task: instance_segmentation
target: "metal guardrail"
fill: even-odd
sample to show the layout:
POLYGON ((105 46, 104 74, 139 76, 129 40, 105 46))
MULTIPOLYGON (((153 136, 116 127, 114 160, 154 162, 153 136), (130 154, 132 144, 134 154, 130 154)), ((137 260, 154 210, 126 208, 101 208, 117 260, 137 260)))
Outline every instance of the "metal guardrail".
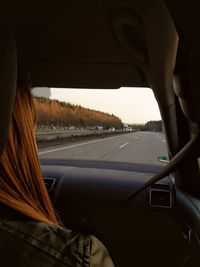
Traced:
POLYGON ((108 130, 100 131, 82 130, 67 130, 65 131, 55 131, 40 133, 36 133, 36 140, 39 142, 45 141, 64 140, 76 138, 81 137, 89 137, 101 135, 112 135, 122 133, 127 133, 121 130, 110 131, 108 130))

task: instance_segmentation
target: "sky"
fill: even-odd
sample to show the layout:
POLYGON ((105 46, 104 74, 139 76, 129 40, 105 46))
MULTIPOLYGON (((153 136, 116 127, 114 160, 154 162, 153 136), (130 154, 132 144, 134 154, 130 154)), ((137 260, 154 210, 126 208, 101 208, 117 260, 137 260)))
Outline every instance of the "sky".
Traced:
POLYGON ((150 120, 161 120, 160 114, 157 103, 154 97, 152 90, 148 88, 131 88, 109 89, 68 89, 50 88, 50 99, 56 99, 62 101, 69 102, 72 104, 81 105, 81 106, 115 115, 121 119, 123 123, 134 124, 145 123, 150 120))

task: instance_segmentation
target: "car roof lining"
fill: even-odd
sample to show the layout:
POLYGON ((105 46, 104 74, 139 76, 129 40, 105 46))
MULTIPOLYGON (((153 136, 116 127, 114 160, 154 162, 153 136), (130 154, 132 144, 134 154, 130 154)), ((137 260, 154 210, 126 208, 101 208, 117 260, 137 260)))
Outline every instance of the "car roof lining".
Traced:
MULTIPOLYGON (((155 87, 153 80, 159 79, 157 87, 162 85, 164 79, 166 84, 166 74, 170 68, 174 69, 174 55, 171 56, 171 43, 174 48, 174 39, 177 39, 176 31, 167 9, 162 1, 153 0, 150 4, 148 0, 138 1, 94 1, 88 0, 83 3, 79 0, 69 4, 64 1, 60 1, 59 5, 53 5, 46 1, 39 5, 31 0, 29 5, 30 12, 24 12, 26 5, 24 1, 21 0, 17 3, 12 3, 10 10, 10 21, 6 12, 6 7, 2 8, 0 16, 2 22, 14 23, 16 34, 16 42, 18 58, 18 70, 22 76, 29 73, 33 86, 66 87, 77 88, 87 87, 92 88, 117 88, 125 86, 138 87, 155 87), (45 13, 48 6, 48 14, 45 13), (168 62, 171 59, 171 67, 168 62)), ((168 95, 163 93, 159 95, 163 102, 168 95)), ((8 0, 7 9, 11 6, 8 0)))

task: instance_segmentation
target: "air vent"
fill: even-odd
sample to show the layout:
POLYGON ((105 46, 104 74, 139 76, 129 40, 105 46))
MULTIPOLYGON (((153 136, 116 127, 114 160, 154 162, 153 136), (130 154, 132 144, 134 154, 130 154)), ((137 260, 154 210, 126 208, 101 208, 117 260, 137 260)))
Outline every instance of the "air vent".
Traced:
POLYGON ((149 192, 149 202, 150 206, 155 207, 167 208, 171 208, 172 206, 172 196, 171 191, 165 189, 155 188, 151 188, 149 192))
POLYGON ((56 182, 56 178, 45 177, 44 180, 45 185, 48 192, 51 192, 54 188, 56 182))

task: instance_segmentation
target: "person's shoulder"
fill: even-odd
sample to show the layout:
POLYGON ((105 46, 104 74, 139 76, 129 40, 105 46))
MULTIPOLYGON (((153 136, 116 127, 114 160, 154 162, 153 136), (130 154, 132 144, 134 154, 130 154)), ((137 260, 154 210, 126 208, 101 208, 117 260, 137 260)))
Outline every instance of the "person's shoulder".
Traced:
POLYGON ((90 257, 90 253, 91 243, 93 238, 89 235, 81 234, 64 228, 56 225, 33 221, 2 221, 0 224, 0 228, 8 232, 13 235, 17 238, 23 240, 31 246, 36 247, 41 250, 64 263, 70 263, 71 261, 71 266, 89 266, 90 257))
POLYGON ((91 267, 112 267, 114 266, 107 250, 103 244, 95 236, 86 234, 79 233, 56 225, 33 221, 0 221, 0 228, 9 233, 29 244, 29 246, 32 246, 41 250, 67 265, 67 266, 80 267, 78 266, 91 267))
POLYGON ((101 241, 94 236, 91 236, 91 240, 90 257, 90 267, 114 267, 114 265, 108 252, 106 248, 101 242, 101 241))

